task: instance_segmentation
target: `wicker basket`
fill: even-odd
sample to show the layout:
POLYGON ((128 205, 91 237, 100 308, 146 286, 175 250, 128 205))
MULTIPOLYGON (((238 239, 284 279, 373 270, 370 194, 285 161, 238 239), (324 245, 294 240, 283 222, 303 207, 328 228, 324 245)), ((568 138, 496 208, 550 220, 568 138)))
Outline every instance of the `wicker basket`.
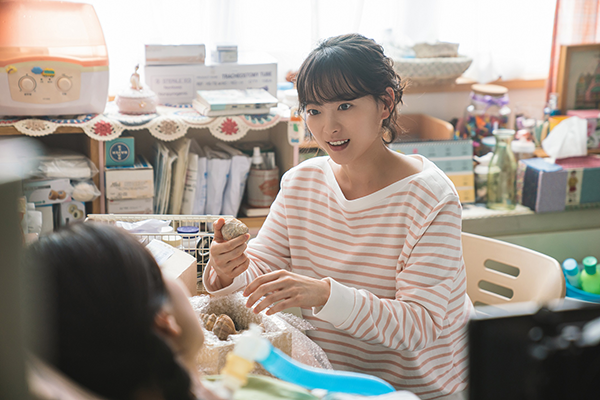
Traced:
POLYGON ((458 77, 459 77, 468 69, 472 62, 471 58, 463 56, 457 57, 418 58, 404 58, 394 60, 394 69, 398 72, 402 79, 406 79, 411 86, 424 85, 442 85, 453 84, 458 77))
MULTIPOLYGON (((129 214, 91 214, 87 216, 86 221, 91 221, 104 223, 108 223, 114 225, 118 221, 131 223, 151 219, 170 220, 175 233, 178 227, 185 226, 195 226, 199 228, 198 234, 186 234, 182 244, 182 250, 194 256, 197 261, 197 280, 198 290, 202 291, 202 278, 209 256, 210 244, 214 234, 212 225, 219 217, 229 218, 232 216, 198 215, 165 215, 129 214)), ((135 236, 145 245, 154 239, 163 240, 164 237, 175 236, 182 236, 182 234, 172 233, 131 233, 135 236)))
POLYGON ((459 44, 458 43, 438 42, 436 43, 419 43, 414 45, 413 49, 415 53, 415 57, 420 58, 450 57, 457 57, 459 44))

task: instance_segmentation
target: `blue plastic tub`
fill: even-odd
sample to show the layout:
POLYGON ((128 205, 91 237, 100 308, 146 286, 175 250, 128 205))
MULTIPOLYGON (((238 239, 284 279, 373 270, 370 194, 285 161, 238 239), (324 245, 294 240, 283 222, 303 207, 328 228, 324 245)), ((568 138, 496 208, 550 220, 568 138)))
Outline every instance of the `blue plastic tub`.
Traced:
POLYGON ((600 303, 600 295, 589 293, 577 288, 573 286, 566 280, 566 296, 580 300, 591 302, 600 303))

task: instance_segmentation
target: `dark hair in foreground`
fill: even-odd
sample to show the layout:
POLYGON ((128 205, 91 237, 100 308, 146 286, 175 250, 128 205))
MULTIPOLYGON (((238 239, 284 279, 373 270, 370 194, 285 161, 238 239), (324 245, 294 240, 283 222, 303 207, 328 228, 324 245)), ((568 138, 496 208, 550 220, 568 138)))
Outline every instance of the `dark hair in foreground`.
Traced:
POLYGON ((154 316, 168 297, 160 270, 152 256, 133 236, 118 228, 103 224, 77 223, 44 237, 25 250, 25 272, 38 283, 42 298, 35 305, 41 318, 39 334, 50 335, 42 339, 47 348, 36 349, 39 355, 77 383, 104 397, 112 399, 132 399, 136 390, 144 389, 160 393, 166 400, 191 399, 190 377, 176 361, 169 346, 153 329, 154 316))
POLYGON ((308 104, 315 104, 320 105, 327 102, 350 100, 369 95, 378 101, 382 101, 388 105, 391 111, 390 115, 383 123, 383 127, 389 132, 389 140, 385 140, 386 143, 393 142, 401 131, 397 121, 397 105, 401 102, 404 86, 400 78, 393 68, 393 61, 384 54, 383 48, 374 41, 358 34, 347 34, 326 39, 322 42, 310 53, 301 66, 296 78, 296 84, 298 92, 300 111, 304 112, 308 104), (394 102, 389 104, 389 96, 386 90, 389 86, 394 92, 394 102))

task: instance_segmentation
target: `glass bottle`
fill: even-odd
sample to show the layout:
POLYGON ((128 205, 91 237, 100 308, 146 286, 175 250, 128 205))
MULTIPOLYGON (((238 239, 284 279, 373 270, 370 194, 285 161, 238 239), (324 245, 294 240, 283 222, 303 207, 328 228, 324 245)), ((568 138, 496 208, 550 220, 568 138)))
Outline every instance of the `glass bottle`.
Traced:
POLYGON ((511 129, 496 129, 492 132, 496 140, 495 149, 489 165, 488 176, 488 192, 487 207, 491 209, 500 210, 511 210, 515 208, 516 202, 516 189, 515 185, 517 165, 514 154, 511 149, 511 143, 514 137, 515 131, 511 129))

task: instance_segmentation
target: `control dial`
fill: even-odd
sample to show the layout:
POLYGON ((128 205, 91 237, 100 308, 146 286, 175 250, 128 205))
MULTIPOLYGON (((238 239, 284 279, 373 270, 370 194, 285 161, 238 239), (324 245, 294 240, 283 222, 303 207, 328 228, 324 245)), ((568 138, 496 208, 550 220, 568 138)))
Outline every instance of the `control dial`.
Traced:
POLYGON ((58 88, 64 92, 68 91, 72 87, 72 83, 70 79, 65 77, 62 77, 57 80, 57 84, 58 88))
POLYGON ((28 76, 23 76, 19 81, 19 88, 25 92, 32 92, 36 87, 36 83, 34 79, 32 77, 28 76))

